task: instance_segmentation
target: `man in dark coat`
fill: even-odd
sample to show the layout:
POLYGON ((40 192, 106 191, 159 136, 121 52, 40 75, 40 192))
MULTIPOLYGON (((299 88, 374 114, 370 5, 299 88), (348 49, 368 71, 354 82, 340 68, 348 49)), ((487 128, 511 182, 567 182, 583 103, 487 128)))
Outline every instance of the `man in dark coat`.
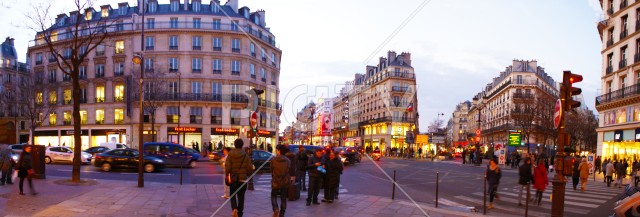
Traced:
POLYGON ((231 198, 232 216, 237 216, 242 217, 243 213, 244 205, 244 198, 247 187, 248 186, 244 183, 248 181, 252 172, 253 168, 251 161, 251 156, 246 153, 243 149, 244 144, 242 139, 236 139, 234 142, 234 149, 230 152, 225 161, 225 166, 226 176, 233 174, 237 175, 238 179, 237 182, 232 183, 230 187, 231 198))
POLYGON ((307 191, 306 178, 307 169, 307 165, 309 158, 306 153, 303 146, 299 146, 298 155, 297 153, 296 159, 297 157, 296 168, 297 166, 296 182, 297 182, 301 183, 302 191, 307 191))
POLYGON ((309 158, 307 165, 307 167, 309 174, 309 187, 307 201, 306 205, 308 206, 312 203, 318 205, 318 198, 320 186, 320 183, 322 180, 323 173, 320 170, 322 165, 326 164, 323 159, 323 149, 317 149, 314 156, 309 158))
POLYGON ((293 179, 290 173, 292 167, 290 159, 286 154, 289 149, 283 145, 278 145, 276 148, 277 156, 272 159, 270 168, 272 177, 271 187, 272 186, 271 196, 272 208, 274 212, 274 216, 279 216, 283 217, 285 213, 286 207, 286 202, 288 194, 289 187, 293 179), (278 207, 277 198, 278 195, 280 195, 281 199, 280 207, 278 207))
POLYGON ((575 190, 577 190, 577 185, 579 184, 580 174, 579 165, 581 161, 579 160, 581 159, 576 156, 574 159, 573 166, 572 182, 574 191, 575 190))
POLYGON ((329 157, 327 163, 322 167, 326 168, 327 172, 324 185, 325 189, 325 199, 321 200, 324 202, 332 203, 335 198, 336 200, 336 193, 338 189, 340 181, 340 176, 343 170, 343 165, 339 157, 337 157, 335 152, 330 151, 328 155, 329 157))
POLYGON ((532 164, 531 159, 527 157, 527 158, 524 159, 524 163, 519 169, 519 180, 518 184, 520 184, 521 188, 518 197, 518 205, 522 207, 521 199, 522 201, 522 194, 525 189, 528 190, 528 185, 532 183, 531 182, 533 178, 532 169, 532 164))

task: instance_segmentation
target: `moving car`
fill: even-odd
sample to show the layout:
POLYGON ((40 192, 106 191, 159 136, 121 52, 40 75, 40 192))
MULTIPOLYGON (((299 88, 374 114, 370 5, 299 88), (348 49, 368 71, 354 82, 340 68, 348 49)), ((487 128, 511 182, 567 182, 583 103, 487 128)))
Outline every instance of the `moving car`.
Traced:
MULTIPOLYGON (((64 146, 60 146, 58 147, 46 147, 45 152, 45 163, 49 164, 55 162, 73 162, 73 157, 74 153, 71 148, 64 146)), ((88 153, 82 151, 81 156, 81 163, 84 164, 90 164, 92 157, 92 155, 88 153)))
POLYGON ((209 154, 209 160, 212 161, 216 162, 221 160, 224 154, 223 155, 223 151, 216 151, 218 152, 213 152, 209 154))
MULTIPOLYGON (((139 152, 134 149, 116 149, 101 153, 97 154, 92 162, 93 166, 101 168, 102 170, 106 172, 110 171, 114 168, 133 168, 137 169, 139 164, 138 162, 139 152)), ((165 165, 163 160, 156 157, 147 156, 143 156, 143 170, 149 173, 160 170, 164 169, 165 165)))
POLYGON ((195 168, 196 164, 200 157, 200 154, 190 151, 185 147, 181 145, 172 143, 164 142, 148 142, 143 144, 143 148, 146 156, 151 156, 156 157, 162 159, 167 166, 187 166, 191 168, 195 168))
POLYGON ((361 159, 360 154, 355 148, 349 147, 335 147, 333 150, 338 153, 343 161, 343 163, 355 164, 356 162, 360 162, 361 159))
POLYGON ((112 149, 102 146, 95 146, 97 147, 92 147, 85 150, 83 151, 95 156, 97 154, 105 152, 110 150, 112 149))
POLYGON ((303 146, 304 150, 307 155, 313 155, 316 149, 320 149, 324 148, 320 146, 302 145, 289 145, 289 150, 296 154, 297 154, 300 146, 303 146))
POLYGON ((273 154, 265 151, 257 150, 253 150, 252 158, 252 162, 256 171, 257 170, 266 162, 266 163, 262 168, 261 170, 265 171, 263 170, 269 171, 270 169, 270 162, 271 158, 275 157, 273 154))

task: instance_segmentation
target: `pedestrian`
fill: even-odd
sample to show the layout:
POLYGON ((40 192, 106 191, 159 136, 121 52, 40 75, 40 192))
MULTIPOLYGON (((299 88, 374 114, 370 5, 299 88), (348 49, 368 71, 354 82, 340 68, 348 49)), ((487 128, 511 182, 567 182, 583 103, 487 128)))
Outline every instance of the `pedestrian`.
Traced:
POLYGON ((597 173, 600 174, 601 170, 601 162, 602 164, 600 156, 597 156, 595 160, 595 171, 599 172, 597 173))
POLYGON ((640 180, 640 162, 639 162, 636 160, 633 165, 634 185, 636 188, 640 180))
POLYGON ((547 171, 541 159, 538 162, 538 166, 534 168, 534 173, 533 178, 534 188, 536 189, 536 193, 537 205, 540 206, 541 204, 542 195, 549 183, 548 180, 548 176, 547 171))
POLYGON ((325 165, 327 172, 325 182, 325 198, 322 202, 332 203, 335 198, 336 200, 336 193, 338 189, 340 181, 340 176, 343 170, 343 165, 339 157, 337 157, 335 151, 330 151, 328 160, 325 165))
POLYGON ((463 165, 466 164, 466 159, 467 151, 465 148, 462 152, 461 156, 462 158, 462 163, 463 165))
POLYGON ((623 178, 624 180, 626 173, 626 169, 623 162, 618 162, 618 163, 615 168, 617 177, 616 176, 616 181, 615 186, 619 186, 617 187, 620 188, 622 187, 623 178))
POLYGON ((272 179, 271 184, 272 189, 271 192, 271 198, 272 208, 274 213, 274 217, 280 216, 284 216, 286 208, 286 202, 288 194, 289 186, 294 180, 293 176, 290 175, 291 163, 288 157, 285 156, 288 150, 287 146, 281 145, 276 146, 276 156, 271 161, 271 165, 270 167, 272 179), (278 210, 277 196, 280 195, 281 201, 280 206, 278 210))
POLYGON ((573 160, 573 168, 572 179, 573 189, 576 190, 577 190, 577 185, 579 184, 580 176, 580 172, 579 168, 580 162, 580 158, 577 157, 579 156, 575 156, 573 160))
POLYGON ((521 159, 522 159, 520 155, 516 153, 516 157, 515 168, 519 168, 521 159))
POLYGON ((246 183, 249 179, 253 169, 250 156, 243 150, 244 143, 242 139, 238 138, 234 142, 235 149, 231 150, 225 161, 225 167, 226 177, 230 177, 231 181, 230 190, 232 214, 233 217, 242 217, 243 215, 245 194, 247 187, 246 183))
POLYGON ((422 148, 419 148, 418 151, 418 159, 421 159, 422 155, 422 148))
POLYGON ((528 190, 529 185, 533 179, 532 174, 532 170, 531 166, 532 163, 530 158, 525 158, 524 163, 523 165, 519 167, 519 180, 518 184, 522 185, 521 186, 521 187, 518 198, 518 205, 522 207, 521 199, 522 201, 522 194, 525 189, 528 190))
MULTIPOLYGON (((221 166, 223 170, 223 174, 226 174, 226 167, 225 167, 227 156, 228 158, 229 153, 231 150, 231 148, 227 147, 223 149, 223 155, 220 160, 221 166)), ((220 197, 227 199, 229 198, 229 185, 228 187, 225 183, 224 188, 224 195, 220 197)), ((223 176, 223 182, 226 177, 227 176, 223 176)))
POLYGON ((0 145, 0 170, 1 174, 0 181, 0 185, 11 184, 13 184, 11 178, 12 180, 12 169, 14 165, 13 159, 11 157, 11 149, 6 144, 4 145, 0 145))
POLYGON ((208 144, 208 152, 211 153, 213 152, 213 143, 210 141, 208 144))
POLYGON ((589 166, 586 158, 582 158, 582 161, 579 166, 580 176, 581 188, 582 192, 584 192, 586 188, 586 185, 589 174, 589 166))
POLYGON ((318 204, 318 198, 320 186, 320 181, 321 183, 323 173, 322 172, 322 167, 325 163, 323 160, 323 149, 315 149, 315 155, 309 158, 307 163, 307 167, 309 175, 309 185, 307 201, 306 206, 310 206, 312 202, 317 205, 318 204))
POLYGON ((32 180, 34 173, 32 166, 32 159, 31 152, 32 148, 31 145, 24 145, 23 151, 20 155, 19 161, 16 166, 18 171, 18 177, 20 178, 19 183, 19 190, 20 190, 19 194, 24 196, 23 185, 25 177, 28 181, 29 188, 32 195, 36 195, 38 193, 34 189, 33 185, 32 180))
POLYGON ((217 150, 221 150, 223 147, 222 141, 219 141, 218 145, 217 143, 217 150))
POLYGON ((614 180, 612 179, 614 172, 614 164, 610 162, 609 161, 606 165, 605 170, 605 182, 606 182, 608 187, 610 187, 611 183, 614 180))
POLYGON ((304 147, 305 146, 300 145, 299 147, 297 157, 296 155, 297 161, 297 167, 296 182, 301 184, 302 190, 303 191, 307 191, 306 182, 307 165, 309 158, 306 153, 304 147))
POLYGON ((604 182, 606 183, 607 180, 606 175, 606 169, 609 162, 608 163, 608 159, 604 159, 604 160, 601 167, 602 167, 602 174, 603 172, 605 177, 603 181, 604 182))
POLYGON ((271 144, 267 143, 267 149, 269 153, 273 153, 273 146, 272 148, 271 144))
POLYGON ((501 177, 501 173, 500 169, 497 165, 497 160, 495 159, 491 159, 485 175, 486 175, 487 182, 488 186, 488 191, 490 198, 489 197, 490 201, 488 208, 488 209, 492 209, 493 208, 493 204, 494 198, 496 198, 497 191, 501 177))

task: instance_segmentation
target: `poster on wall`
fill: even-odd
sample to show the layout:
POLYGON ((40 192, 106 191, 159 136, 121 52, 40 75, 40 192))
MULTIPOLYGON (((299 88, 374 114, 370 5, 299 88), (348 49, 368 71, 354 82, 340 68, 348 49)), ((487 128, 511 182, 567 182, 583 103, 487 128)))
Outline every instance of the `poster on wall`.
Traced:
POLYGON ((319 119, 320 123, 318 124, 321 126, 320 129, 320 134, 323 136, 331 136, 332 125, 331 116, 330 114, 322 114, 319 119))

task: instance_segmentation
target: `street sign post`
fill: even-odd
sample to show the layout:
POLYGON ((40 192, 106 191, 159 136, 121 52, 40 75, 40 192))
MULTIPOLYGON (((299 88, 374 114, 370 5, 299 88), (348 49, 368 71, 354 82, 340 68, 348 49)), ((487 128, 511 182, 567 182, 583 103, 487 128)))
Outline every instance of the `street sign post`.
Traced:
POLYGON ((256 129, 258 123, 258 119, 257 114, 255 111, 251 111, 250 120, 250 125, 252 129, 256 129))
POLYGON ((556 130, 559 126, 561 121, 562 115, 562 104, 561 99, 558 99, 556 102, 555 106, 554 117, 553 122, 554 120, 554 127, 556 130))

